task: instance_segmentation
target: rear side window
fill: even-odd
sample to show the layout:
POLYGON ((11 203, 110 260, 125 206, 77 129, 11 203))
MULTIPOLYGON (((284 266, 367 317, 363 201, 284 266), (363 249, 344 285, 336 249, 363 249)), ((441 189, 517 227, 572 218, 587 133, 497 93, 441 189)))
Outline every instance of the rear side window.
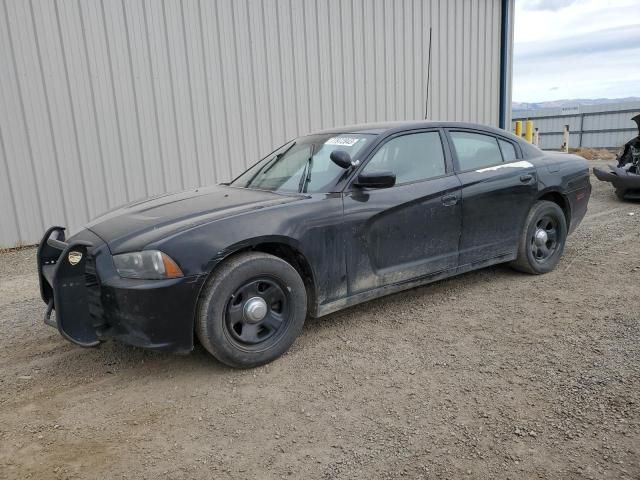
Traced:
POLYGON ((504 161, 509 162, 513 161, 517 159, 515 148, 512 143, 504 140, 498 139, 501 148, 504 161))
POLYGON ((395 137, 384 144, 375 154, 364 168, 364 172, 387 171, 393 172, 396 176, 396 183, 399 184, 428 179, 445 174, 445 161, 441 139, 438 132, 423 132, 395 137))
POLYGON ((498 164, 503 161, 501 152, 496 138, 492 136, 468 132, 450 132, 458 160, 460 169, 465 170, 481 168, 487 166, 498 164))

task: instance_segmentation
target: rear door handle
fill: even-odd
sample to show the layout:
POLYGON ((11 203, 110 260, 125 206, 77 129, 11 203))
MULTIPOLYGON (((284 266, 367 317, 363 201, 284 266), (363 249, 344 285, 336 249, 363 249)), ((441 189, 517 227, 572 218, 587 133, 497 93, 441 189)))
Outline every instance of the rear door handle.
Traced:
POLYGON ((451 194, 447 195, 446 195, 441 198, 442 204, 445 206, 453 206, 457 204, 458 200, 458 199, 457 195, 451 194))
POLYGON ((520 176, 520 181, 523 183, 529 183, 532 179, 533 181, 533 175, 531 174, 524 174, 520 176))

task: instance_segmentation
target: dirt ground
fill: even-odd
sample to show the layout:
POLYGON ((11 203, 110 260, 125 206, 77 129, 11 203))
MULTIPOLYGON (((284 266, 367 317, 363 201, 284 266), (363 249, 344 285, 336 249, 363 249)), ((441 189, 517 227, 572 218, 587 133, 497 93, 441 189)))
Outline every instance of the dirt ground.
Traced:
POLYGON ((502 266, 475 272, 365 304, 319 320, 308 320, 303 334, 288 354, 271 365, 246 372, 222 367, 200 348, 188 356, 153 353, 111 342, 96 349, 83 349, 68 343, 41 321, 44 306, 38 296, 34 248, 0 255, 0 478, 75 478, 184 479, 271 478, 338 479, 365 478, 640 478, 640 204, 619 203, 610 187, 593 179, 594 190, 587 218, 568 242, 563 260, 553 273, 533 277, 502 266))

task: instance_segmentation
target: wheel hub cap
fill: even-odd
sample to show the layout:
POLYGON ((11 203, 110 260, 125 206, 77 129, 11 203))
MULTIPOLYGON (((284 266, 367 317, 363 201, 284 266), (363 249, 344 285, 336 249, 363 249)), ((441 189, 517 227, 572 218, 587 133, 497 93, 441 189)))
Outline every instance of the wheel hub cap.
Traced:
POLYGON ((542 229, 538 229, 535 234, 535 237, 534 237, 536 245, 541 246, 545 245, 547 243, 548 239, 548 235, 546 231, 542 229))
POLYGON ((264 319, 268 311, 267 305, 264 299, 260 297, 255 297, 248 299, 244 306, 244 315, 247 321, 253 323, 259 322, 264 319))

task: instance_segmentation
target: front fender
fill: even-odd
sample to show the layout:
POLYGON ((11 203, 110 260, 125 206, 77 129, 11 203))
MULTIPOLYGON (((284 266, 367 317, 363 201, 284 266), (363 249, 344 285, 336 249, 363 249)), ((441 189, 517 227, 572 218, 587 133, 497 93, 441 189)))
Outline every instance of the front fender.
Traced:
POLYGON ((299 252, 301 252, 302 248, 300 242, 293 238, 282 235, 263 235, 249 238, 237 242, 223 249, 216 257, 212 259, 210 269, 214 269, 216 264, 233 254, 246 249, 253 248, 261 244, 269 243, 286 245, 299 252))
POLYGON ((146 246, 163 251, 175 260, 186 275, 207 275, 223 260, 233 253, 265 243, 276 243, 289 246, 305 258, 316 282, 318 301, 333 300, 346 295, 346 275, 345 244, 348 236, 342 225, 343 208, 341 194, 315 194, 302 201, 233 216, 195 227, 172 237, 146 246))

